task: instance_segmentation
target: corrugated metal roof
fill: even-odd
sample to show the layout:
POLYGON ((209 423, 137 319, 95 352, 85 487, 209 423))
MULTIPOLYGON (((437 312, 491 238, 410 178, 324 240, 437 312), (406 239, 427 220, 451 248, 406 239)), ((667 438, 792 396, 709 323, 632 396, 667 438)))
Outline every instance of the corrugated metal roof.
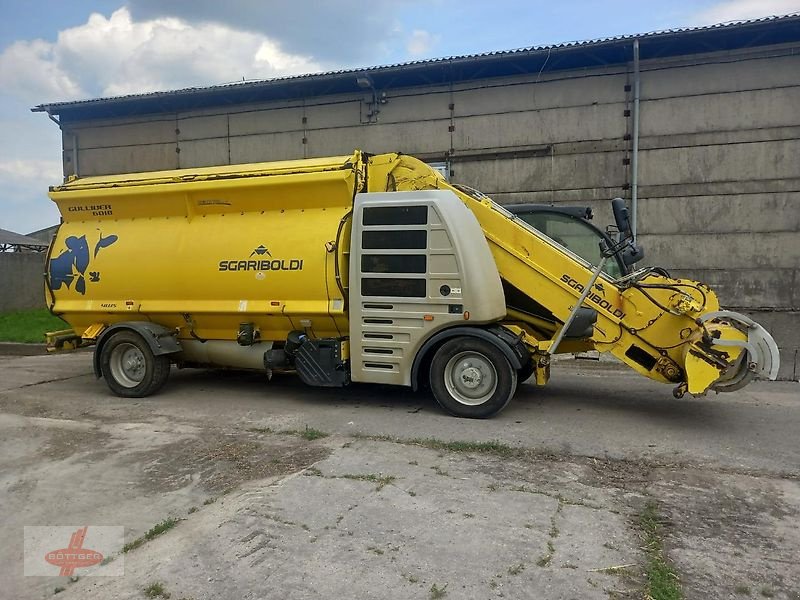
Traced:
POLYGON ((35 247, 45 247, 49 244, 38 239, 6 230, 0 228, 0 245, 32 246, 35 247))
POLYGON ((442 83, 583 67, 623 63, 631 60, 630 41, 640 39, 641 59, 657 58, 800 41, 800 13, 704 26, 689 27, 506 50, 420 60, 377 66, 336 70, 317 73, 260 80, 111 97, 41 104, 30 110, 69 117, 73 120, 191 109, 224 104, 298 98, 359 91, 354 75, 369 73, 378 89, 442 83), (514 68, 502 68, 503 63, 510 63, 514 68))

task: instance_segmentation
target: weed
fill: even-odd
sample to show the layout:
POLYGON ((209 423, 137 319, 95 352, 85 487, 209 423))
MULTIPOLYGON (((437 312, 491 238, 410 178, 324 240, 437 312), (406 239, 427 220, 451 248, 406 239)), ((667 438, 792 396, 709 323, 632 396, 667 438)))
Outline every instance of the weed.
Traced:
POLYGON ((381 549, 374 546, 371 546, 366 549, 376 554, 377 555, 383 555, 385 551, 381 549))
POLYGON ((301 524, 301 528, 306 531, 310 531, 310 527, 306 524, 301 524))
POLYGON ((345 474, 338 477, 354 480, 373 482, 377 484, 376 491, 379 491, 388 485, 393 483, 397 478, 394 476, 387 476, 376 474, 345 474))
POLYGON ((765 586, 761 588, 760 592, 763 597, 767 598, 771 598, 775 595, 774 594, 773 590, 770 588, 765 586))
POLYGON ((54 589, 54 595, 62 592, 65 591, 66 588, 62 587, 57 587, 55 588, 54 589))
POLYGON ((450 514, 454 514, 455 512, 455 511, 451 509, 447 509, 446 512, 446 513, 450 514))
POLYGON ((476 516, 472 513, 463 513, 463 516, 466 518, 473 518, 476 516))
POLYGON ((209 505, 214 503, 215 501, 216 503, 216 498, 212 497, 210 497, 203 501, 203 505, 209 505))
POLYGON ((739 595, 744 595, 748 596, 751 594, 751 590, 749 586, 740 584, 741 585, 737 585, 734 589, 734 592, 739 595))
POLYGON ((548 566, 552 559, 552 555, 548 554, 542 556, 538 559, 536 564, 540 567, 544 567, 548 566))
POLYGON ((568 569, 578 569, 578 566, 572 563, 563 563, 565 564, 561 565, 561 568, 568 569))
POLYGON ((410 490, 407 492, 409 496, 414 497, 418 494, 415 491, 411 490, 410 490))
POLYGON ((299 434, 305 439, 311 441, 318 439, 324 438, 329 436, 329 434, 320 430, 306 426, 304 430, 299 434))
POLYGON ((416 466, 419 464, 418 461, 414 460, 408 462, 409 465, 416 466))
POLYGON ((158 598, 169 599, 171 595, 160 582, 155 582, 144 588, 143 592, 147 598, 158 598))
POLYGON ((321 470, 315 467, 309 467, 304 471, 304 475, 309 476, 315 476, 322 477, 323 475, 321 470))
POLYGON ((449 476, 449 472, 442 469, 438 466, 432 466, 431 469, 437 474, 441 476, 449 476))
POLYGON ((405 574, 403 575, 410 583, 414 584, 419 582, 419 578, 416 576, 412 574, 405 574))
POLYGON ((199 509, 198 507, 194 506, 190 508, 187 510, 188 514, 192 514, 198 511, 199 509))
POLYGON ((508 574, 513 575, 517 575, 521 573, 521 572, 525 570, 525 566, 524 563, 519 563, 508 568, 508 574))
POLYGON ((311 441, 327 437, 331 435, 315 428, 311 428, 306 425, 303 430, 282 430, 277 433, 284 435, 295 435, 303 438, 309 441, 311 441))
POLYGON ((646 594, 654 600, 682 600, 683 596, 678 576, 674 569, 664 556, 663 544, 661 537, 661 527, 660 518, 655 502, 648 502, 639 517, 639 526, 643 532, 645 545, 644 546, 648 559, 646 570, 647 585, 646 594))
POLYGON ((147 541, 149 541, 171 529, 179 522, 179 519, 175 519, 170 517, 155 525, 142 536, 123 546, 122 552, 126 553, 139 547, 147 541))
POLYGON ((491 492, 495 492, 499 489, 497 484, 492 483, 487 486, 487 489, 491 492))
POLYGON ((527 529, 533 529, 534 527, 534 525, 530 523, 525 523, 524 526, 527 529))
POLYGON ((446 589, 448 584, 445 584, 443 587, 439 588, 435 582, 430 589, 430 599, 434 600, 442 598, 447 594, 446 589))
POLYGON ((251 428, 247 429, 248 432, 255 433, 264 434, 273 433, 273 430, 269 427, 257 427, 255 428, 251 428))
POLYGON ((423 447, 435 450, 443 450, 455 452, 471 452, 492 454, 500 456, 510 456, 520 454, 521 451, 503 443, 498 441, 477 442, 471 441, 446 441, 433 438, 413 438, 407 439, 389 435, 373 435, 355 434, 354 437, 362 439, 366 439, 378 441, 387 441, 423 447))

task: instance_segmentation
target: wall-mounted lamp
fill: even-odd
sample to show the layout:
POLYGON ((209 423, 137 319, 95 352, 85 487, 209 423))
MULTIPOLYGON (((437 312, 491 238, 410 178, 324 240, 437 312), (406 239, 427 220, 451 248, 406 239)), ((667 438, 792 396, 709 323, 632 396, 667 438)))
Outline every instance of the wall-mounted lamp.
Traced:
POLYGON ((385 92, 379 94, 370 75, 366 73, 357 76, 356 81, 357 85, 362 89, 367 90, 371 90, 372 94, 372 101, 368 103, 367 122, 369 123, 377 121, 377 115, 380 113, 380 104, 386 104, 387 100, 385 92))

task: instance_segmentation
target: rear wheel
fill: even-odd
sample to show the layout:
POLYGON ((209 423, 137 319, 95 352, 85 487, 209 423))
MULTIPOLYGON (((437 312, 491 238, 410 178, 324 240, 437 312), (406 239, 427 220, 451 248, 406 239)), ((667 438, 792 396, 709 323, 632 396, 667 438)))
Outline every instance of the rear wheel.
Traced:
POLYGON ((430 365, 430 385, 437 402, 447 411, 456 416, 472 418, 488 418, 500 412, 512 398, 517 386, 517 372, 501 350, 491 343, 481 339, 464 336, 452 339, 444 343, 436 352, 430 365))
POLYGON ((139 335, 131 331, 120 331, 113 334, 102 346, 100 357, 101 373, 112 392, 121 397, 146 397, 158 391, 165 383, 169 375, 170 361, 168 356, 155 356, 146 341, 139 335))

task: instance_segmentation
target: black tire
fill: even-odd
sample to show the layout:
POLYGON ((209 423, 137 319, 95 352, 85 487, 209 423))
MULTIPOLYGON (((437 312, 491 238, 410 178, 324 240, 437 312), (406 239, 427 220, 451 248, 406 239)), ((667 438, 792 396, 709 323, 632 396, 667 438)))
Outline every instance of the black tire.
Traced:
POLYGON ((478 338, 464 336, 449 340, 439 347, 432 360, 429 373, 431 389, 439 405, 452 415, 470 418, 489 418, 499 413, 509 402, 515 393, 517 385, 517 372, 502 351, 492 343, 478 338))
POLYGON ((103 345, 100 351, 100 365, 102 375, 111 391, 118 396, 129 398, 140 398, 154 394, 166 383, 170 370, 170 360, 168 356, 155 356, 146 341, 138 334, 132 331, 125 330, 114 333, 103 345))

